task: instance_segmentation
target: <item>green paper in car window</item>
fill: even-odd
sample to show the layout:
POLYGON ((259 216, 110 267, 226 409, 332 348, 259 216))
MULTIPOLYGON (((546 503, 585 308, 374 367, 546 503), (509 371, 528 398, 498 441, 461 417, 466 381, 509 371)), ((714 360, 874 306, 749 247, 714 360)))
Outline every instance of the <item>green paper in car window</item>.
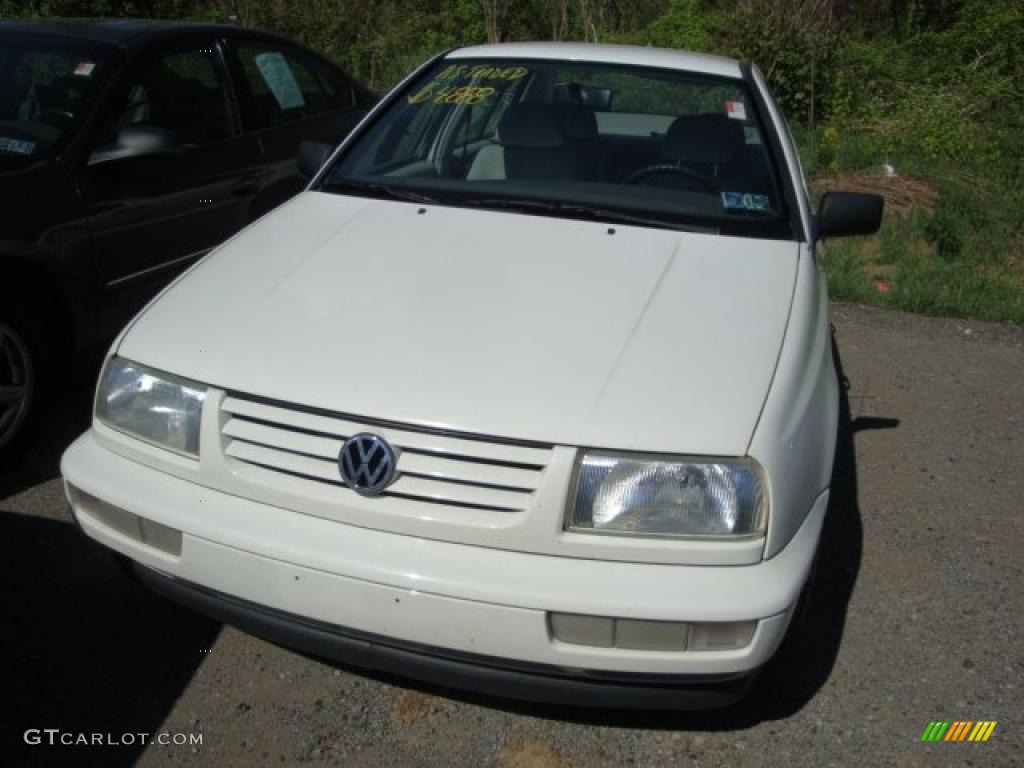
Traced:
POLYGON ((282 54, 275 52, 265 52, 254 57, 254 61, 268 87, 271 91, 279 106, 283 109, 299 108, 305 106, 305 100, 298 83, 282 54))

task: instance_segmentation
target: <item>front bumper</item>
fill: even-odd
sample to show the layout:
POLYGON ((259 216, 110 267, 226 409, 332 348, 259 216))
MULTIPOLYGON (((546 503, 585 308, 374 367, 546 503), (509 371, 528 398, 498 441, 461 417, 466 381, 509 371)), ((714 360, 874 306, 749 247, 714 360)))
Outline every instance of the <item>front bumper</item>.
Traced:
POLYGON ((754 678, 751 674, 692 676, 676 681, 628 674, 620 677, 609 674, 596 675, 539 664, 516 663, 482 655, 458 653, 407 643, 320 622, 225 595, 136 565, 136 571, 143 583, 153 591, 197 611, 261 637, 315 656, 338 660, 354 666, 409 678, 448 688, 472 691, 500 697, 563 705, 638 708, 704 709, 725 706, 740 698, 754 678))
POLYGON ((61 464, 66 483, 108 504, 182 532, 180 555, 170 555, 103 522, 81 503, 72 507, 84 533, 141 564, 142 578, 157 591, 274 640, 314 653, 454 687, 476 689, 510 697, 606 706, 722 706, 742 694, 743 680, 772 657, 784 634, 814 557, 828 496, 822 493, 792 541, 774 558, 752 566, 690 566, 628 563, 521 553, 386 533, 313 517, 215 491, 137 463, 106 449, 89 431, 68 449, 61 464), (564 644, 552 638, 547 617, 552 612, 670 621, 759 621, 751 642, 742 649, 719 651, 646 651, 564 644))

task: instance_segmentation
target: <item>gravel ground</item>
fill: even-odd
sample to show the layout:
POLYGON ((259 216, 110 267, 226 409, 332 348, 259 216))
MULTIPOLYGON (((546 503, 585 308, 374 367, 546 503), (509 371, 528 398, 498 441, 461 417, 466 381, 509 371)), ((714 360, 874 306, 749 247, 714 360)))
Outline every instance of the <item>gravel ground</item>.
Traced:
POLYGON ((0 469, 0 547, 4 576, 0 765, 190 765, 503 766, 537 768, 625 766, 1018 766, 1024 746, 1021 687, 1024 664, 1021 591, 1024 506, 1024 329, 918 317, 846 305, 834 306, 836 338, 848 387, 848 409, 807 634, 787 647, 744 702, 725 712, 642 714, 534 707, 417 687, 320 663, 196 616, 147 594, 123 576, 101 549, 81 536, 67 520, 56 470, 60 449, 87 421, 91 371, 80 372, 72 400, 60 406, 44 444, 19 465, 0 469), (58 728, 69 733, 202 733, 202 746, 27 747, 21 737, 26 728, 58 728), (925 725, 932 720, 998 720, 988 743, 919 743, 925 725))

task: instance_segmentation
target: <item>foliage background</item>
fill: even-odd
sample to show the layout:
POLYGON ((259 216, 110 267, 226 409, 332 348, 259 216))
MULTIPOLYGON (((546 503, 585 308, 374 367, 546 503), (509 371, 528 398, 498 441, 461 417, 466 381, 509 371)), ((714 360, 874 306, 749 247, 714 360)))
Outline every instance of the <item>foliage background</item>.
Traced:
POLYGON ((883 193, 889 202, 886 223, 880 236, 832 244, 827 255, 834 296, 918 311, 1024 323, 1024 1, 1018 0, 450 0, 0 0, 0 17, 44 17, 133 16, 229 22, 270 29, 303 41, 333 58, 366 83, 382 92, 429 55, 453 46, 475 42, 523 39, 580 40, 648 45, 713 52, 753 60, 765 72, 792 125, 815 190, 851 186, 883 193))

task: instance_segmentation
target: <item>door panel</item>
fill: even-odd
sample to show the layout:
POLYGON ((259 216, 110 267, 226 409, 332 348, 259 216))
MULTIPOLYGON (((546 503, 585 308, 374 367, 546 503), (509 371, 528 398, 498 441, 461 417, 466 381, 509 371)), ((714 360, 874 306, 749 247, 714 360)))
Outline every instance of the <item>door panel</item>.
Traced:
POLYGON ((122 159, 82 168, 78 182, 87 207, 98 264, 98 281, 102 289, 137 291, 136 285, 164 282, 193 260, 236 232, 250 220, 251 210, 266 183, 266 170, 257 138, 241 134, 217 51, 212 41, 161 51, 139 63, 125 79, 101 144, 116 141, 117 130, 128 125, 152 125, 174 131, 184 147, 173 154, 122 159))

